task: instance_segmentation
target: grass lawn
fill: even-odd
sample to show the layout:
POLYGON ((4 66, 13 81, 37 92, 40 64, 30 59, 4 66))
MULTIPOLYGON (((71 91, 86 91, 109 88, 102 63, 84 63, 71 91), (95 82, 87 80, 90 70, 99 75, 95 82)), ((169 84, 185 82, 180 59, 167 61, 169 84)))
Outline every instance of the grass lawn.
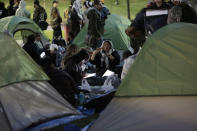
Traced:
MULTIPOLYGON (((109 8, 111 13, 116 14, 127 17, 127 0, 119 0, 119 5, 115 5, 115 0, 105 0, 105 3, 108 8, 109 8)), ((130 0, 130 8, 131 18, 134 18, 137 12, 147 4, 147 0, 130 0)), ((59 0, 58 8, 59 8, 60 13, 63 19, 63 13, 66 8, 67 8, 70 3, 70 0, 59 0)), ((52 6, 52 1, 54 0, 45 0, 40 0, 40 4, 45 8, 48 14, 48 18, 49 18, 50 10, 52 6), (45 5, 44 2, 44 1, 45 1, 45 5)), ((29 10, 33 16, 33 11, 34 9, 33 4, 34 0, 25 0, 27 4, 27 10, 29 10)), ((9 0, 0 0, 1 1, 5 2, 7 8, 9 0)), ((85 0, 81 0, 83 1, 85 0)))
MULTIPOLYGON (((115 5, 115 0, 105 0, 105 4, 109 9, 112 14, 116 14, 127 17, 128 16, 127 11, 127 0, 118 0, 119 2, 119 4, 117 5, 115 5)), ((147 0, 130 0, 130 15, 131 19, 134 19, 136 14, 137 13, 147 4, 147 0)), ((65 20, 63 16, 64 11, 68 6, 70 4, 70 0, 59 0, 59 2, 58 7, 64 23, 65 20)), ((48 17, 47 21, 49 22, 50 12, 51 6, 52 8, 52 1, 54 0, 39 0, 41 5, 41 6, 45 7, 46 11, 47 11, 48 17)), ((31 19, 33 16, 33 12, 34 8, 33 4, 34 0, 24 0, 26 1, 27 9, 28 10, 31 12, 31 19)), ((52 31, 45 31, 46 35, 50 38, 48 39, 52 39, 52 31)), ((5 2, 6 8, 8 5, 9 0, 0 0, 1 1, 5 2)), ((83 1, 85 0, 81 0, 83 1)))

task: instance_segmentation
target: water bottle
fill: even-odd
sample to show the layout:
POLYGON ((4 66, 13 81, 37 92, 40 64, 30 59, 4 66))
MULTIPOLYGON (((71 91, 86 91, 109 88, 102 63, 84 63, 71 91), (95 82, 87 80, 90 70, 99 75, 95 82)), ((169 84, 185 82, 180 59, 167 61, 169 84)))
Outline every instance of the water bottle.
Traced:
POLYGON ((85 96, 83 92, 80 92, 79 97, 79 104, 82 105, 83 105, 85 100, 85 96))

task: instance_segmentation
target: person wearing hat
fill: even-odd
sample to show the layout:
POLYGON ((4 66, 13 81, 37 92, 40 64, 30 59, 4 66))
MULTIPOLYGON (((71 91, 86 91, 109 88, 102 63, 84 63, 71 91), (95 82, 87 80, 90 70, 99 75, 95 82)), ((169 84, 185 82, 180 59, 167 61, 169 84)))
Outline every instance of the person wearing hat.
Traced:
POLYGON ((41 5, 40 7, 39 0, 34 0, 34 7, 33 20, 35 23, 39 25, 39 26, 42 30, 46 30, 48 26, 48 23, 46 22, 47 16, 47 14, 45 10, 41 5))
POLYGON ((55 36, 55 32, 60 32, 61 34, 61 38, 62 36, 61 25, 62 19, 60 15, 59 11, 57 7, 58 1, 57 0, 53 0, 53 6, 51 10, 50 17, 50 23, 53 30, 53 39, 55 36))

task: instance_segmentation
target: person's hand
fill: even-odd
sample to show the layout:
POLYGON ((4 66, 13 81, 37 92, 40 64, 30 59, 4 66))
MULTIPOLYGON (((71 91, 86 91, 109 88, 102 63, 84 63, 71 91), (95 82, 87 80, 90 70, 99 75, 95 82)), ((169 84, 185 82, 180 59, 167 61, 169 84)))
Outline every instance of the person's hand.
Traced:
POLYGON ((96 54, 102 50, 102 48, 97 48, 94 52, 93 50, 93 54, 96 54))
POLYGON ((91 60, 94 60, 95 59, 95 55, 103 49, 101 48, 97 48, 97 49, 93 51, 91 58, 91 60))

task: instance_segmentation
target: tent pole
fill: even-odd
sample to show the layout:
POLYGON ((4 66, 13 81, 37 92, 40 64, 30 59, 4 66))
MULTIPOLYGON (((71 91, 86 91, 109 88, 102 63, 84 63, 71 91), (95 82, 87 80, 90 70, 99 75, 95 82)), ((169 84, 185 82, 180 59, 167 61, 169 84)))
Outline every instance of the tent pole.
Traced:
POLYGON ((127 7, 128 15, 128 19, 131 20, 130 17, 130 0, 127 0, 127 7))

